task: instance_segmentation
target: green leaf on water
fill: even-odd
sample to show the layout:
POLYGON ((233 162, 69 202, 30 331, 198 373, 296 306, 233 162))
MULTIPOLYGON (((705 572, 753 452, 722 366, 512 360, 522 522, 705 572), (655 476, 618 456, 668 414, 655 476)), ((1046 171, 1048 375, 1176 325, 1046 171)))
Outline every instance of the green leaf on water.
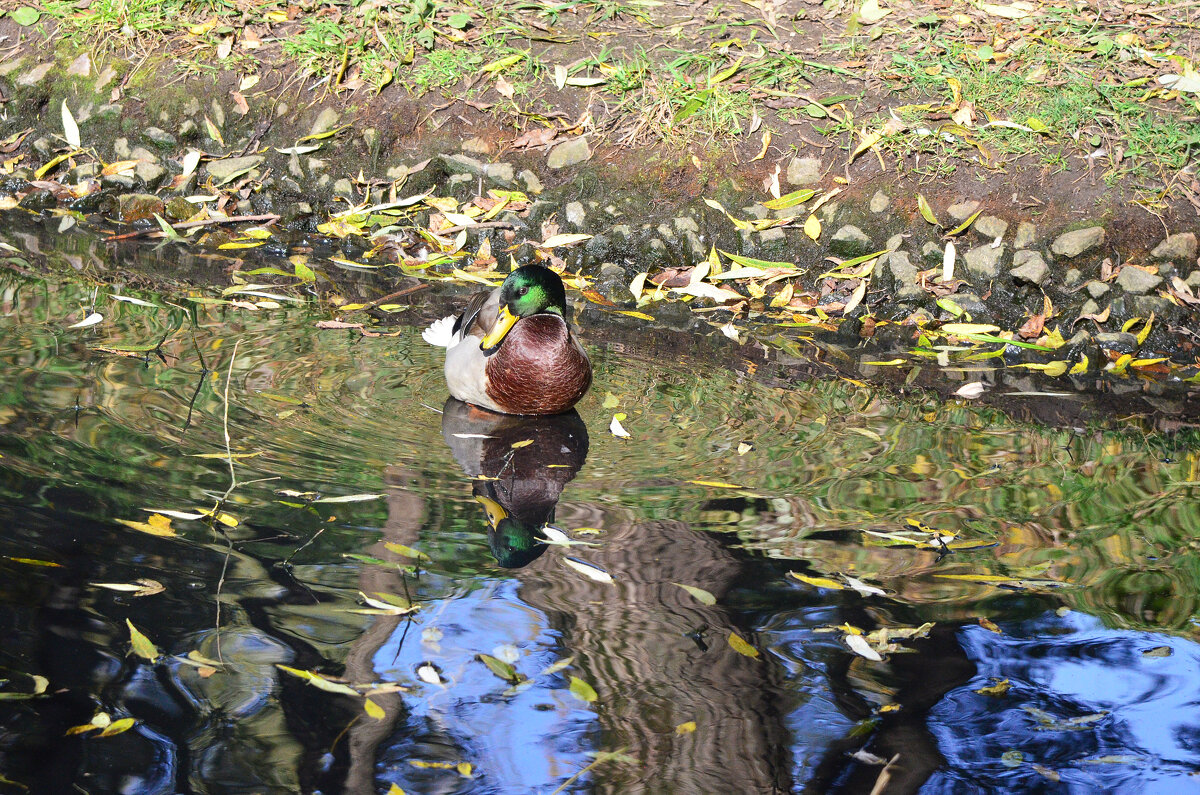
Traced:
POLYGON ((385 542, 385 548, 397 554, 410 558, 418 560, 430 561, 432 559, 427 554, 409 546, 392 542, 385 542))
POLYGON ((708 591, 697 587, 675 582, 673 584, 685 590, 698 601, 706 605, 713 605, 717 602, 714 595, 708 591))
POLYGON ((597 700, 598 694, 592 686, 578 677, 572 676, 570 682, 569 690, 574 696, 587 703, 592 703, 597 700))
POLYGON ((130 633, 132 652, 152 663, 156 662, 160 655, 155 645, 141 632, 135 627, 129 619, 125 619, 130 633))
POLYGON ((516 670, 514 666, 491 655, 481 653, 476 655, 476 659, 485 664, 491 672, 500 678, 510 683, 517 684, 526 678, 516 670))

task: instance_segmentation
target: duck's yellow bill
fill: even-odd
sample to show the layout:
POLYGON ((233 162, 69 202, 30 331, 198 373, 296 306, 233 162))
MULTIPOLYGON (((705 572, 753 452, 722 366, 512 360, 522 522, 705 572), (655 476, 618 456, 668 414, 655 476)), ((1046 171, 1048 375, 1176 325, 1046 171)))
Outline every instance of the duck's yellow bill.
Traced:
POLYGON ((486 352, 493 350, 500 344, 519 318, 510 312, 507 306, 501 306, 496 322, 491 332, 484 337, 480 344, 480 349, 486 352))
POLYGON ((481 496, 477 496, 473 499, 484 507, 489 525, 494 529, 497 528, 500 522, 508 517, 508 513, 500 504, 489 498, 481 496))

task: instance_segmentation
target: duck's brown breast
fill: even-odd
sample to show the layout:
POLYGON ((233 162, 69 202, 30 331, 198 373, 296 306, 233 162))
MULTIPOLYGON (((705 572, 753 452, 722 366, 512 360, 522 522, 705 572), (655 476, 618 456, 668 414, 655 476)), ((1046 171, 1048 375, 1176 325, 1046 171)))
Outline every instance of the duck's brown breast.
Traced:
POLYGON ((486 365, 487 393, 503 411, 516 414, 556 414, 570 409, 589 389, 592 377, 590 362, 579 344, 571 336, 564 320, 554 315, 545 314, 521 318, 509 332, 499 349, 489 357, 486 365))

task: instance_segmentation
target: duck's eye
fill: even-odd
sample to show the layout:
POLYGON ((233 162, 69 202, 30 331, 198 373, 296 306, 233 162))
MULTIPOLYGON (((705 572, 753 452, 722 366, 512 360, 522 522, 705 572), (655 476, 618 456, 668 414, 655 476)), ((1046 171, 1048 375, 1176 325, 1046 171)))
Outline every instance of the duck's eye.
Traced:
POLYGON ((523 296, 527 294, 529 290, 528 286, 523 286, 517 291, 519 296, 523 296))

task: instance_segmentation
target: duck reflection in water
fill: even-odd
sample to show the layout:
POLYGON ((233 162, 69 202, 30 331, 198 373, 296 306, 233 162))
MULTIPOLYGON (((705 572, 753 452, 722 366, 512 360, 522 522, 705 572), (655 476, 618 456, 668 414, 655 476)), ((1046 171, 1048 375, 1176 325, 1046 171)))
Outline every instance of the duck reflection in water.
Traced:
POLYGON ((483 506, 487 519, 489 544, 496 562, 503 568, 522 568, 542 555, 546 549, 544 527, 553 521, 556 506, 563 490, 585 464, 589 442, 586 426, 577 411, 545 416, 519 416, 494 413, 451 398, 443 406, 442 434, 464 473, 473 480, 474 498, 483 506))

